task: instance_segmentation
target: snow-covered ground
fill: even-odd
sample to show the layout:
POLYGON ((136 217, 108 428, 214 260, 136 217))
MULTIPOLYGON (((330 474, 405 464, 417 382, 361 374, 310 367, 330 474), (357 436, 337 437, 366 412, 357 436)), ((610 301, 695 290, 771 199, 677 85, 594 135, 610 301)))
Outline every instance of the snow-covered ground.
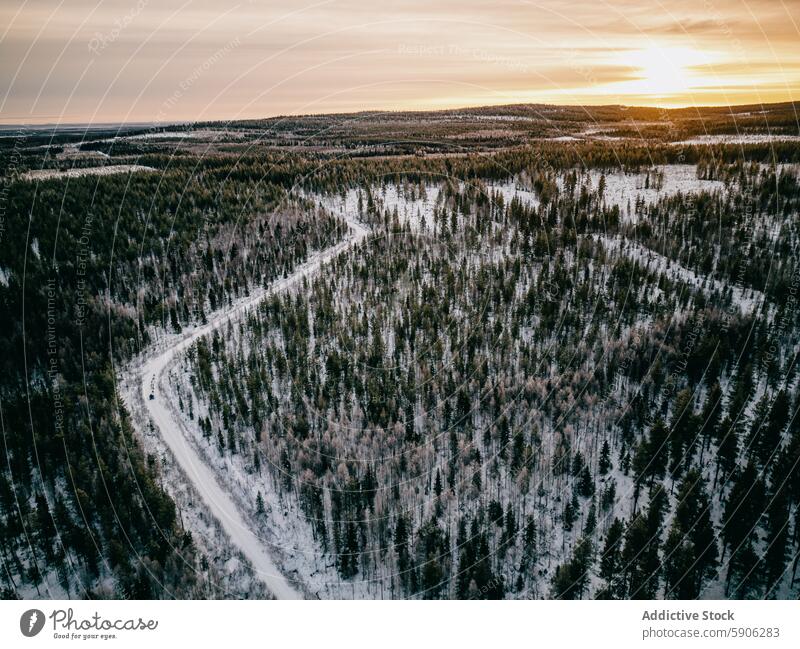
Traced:
MULTIPOLYGON (((62 150, 56 154, 56 159, 61 160, 98 160, 107 159, 111 156, 104 152, 95 150, 82 150, 79 143, 69 143, 64 145, 62 150)), ((50 145, 44 145, 39 148, 50 148, 50 145)))
POLYGON ((749 144, 768 143, 791 142, 800 142, 800 135, 770 134, 715 134, 713 135, 700 135, 684 140, 671 143, 674 145, 699 145, 722 144, 749 144))
POLYGON ((397 208, 399 220, 410 223, 413 230, 421 230, 423 221, 430 227, 433 219, 433 211, 437 205, 439 200, 441 189, 438 185, 426 185, 424 196, 410 196, 400 191, 398 185, 393 184, 385 187, 382 192, 378 195, 383 202, 383 209, 392 212, 397 208))
MULTIPOLYGON (((635 207, 638 200, 649 206, 666 197, 682 194, 723 191, 726 185, 721 181, 698 179, 696 165, 684 164, 659 165, 646 171, 634 172, 614 171, 606 173, 596 169, 591 169, 578 176, 575 191, 580 193, 582 185, 591 191, 597 191, 602 176, 606 177, 603 203, 609 207, 617 205, 624 220, 636 219, 635 207)), ((372 187, 372 197, 381 212, 387 211, 391 213, 396 208, 401 222, 408 222, 414 230, 419 231, 423 220, 430 228, 435 208, 440 207, 442 196, 441 185, 429 183, 425 185, 425 192, 421 195, 393 184, 372 187)), ((538 193, 517 177, 502 181, 487 181, 486 188, 487 194, 501 196, 506 206, 516 197, 526 206, 537 208, 541 203, 538 193)), ((339 195, 324 198, 323 205, 336 213, 357 213, 359 194, 362 199, 362 207, 366 210, 367 194, 361 189, 349 189, 344 197, 339 195)), ((558 175, 555 180, 560 192, 565 190, 565 175, 558 175)))
POLYGON ((759 291, 733 285, 703 276, 640 244, 621 237, 598 236, 604 247, 610 252, 620 252, 638 262, 642 267, 655 272, 664 274, 671 279, 686 283, 709 294, 716 291, 721 294, 730 289, 732 302, 744 314, 754 313, 756 309, 764 300, 764 295, 759 291))
MULTIPOLYGON (((432 225, 434 209, 438 206, 442 195, 441 188, 438 184, 426 184, 421 195, 415 192, 410 188, 404 189, 395 184, 382 186, 375 186, 371 189, 376 208, 381 215, 387 212, 392 213, 397 210, 398 220, 402 223, 408 223, 413 231, 420 231, 423 227, 423 222, 429 229, 432 225)), ((347 219, 359 213, 359 197, 361 197, 362 209, 367 210, 367 195, 362 189, 349 189, 345 195, 325 196, 320 203, 327 209, 333 213, 347 219)))
POLYGON ((105 166, 81 168, 74 168, 65 170, 45 169, 35 170, 29 171, 21 175, 22 179, 30 181, 43 180, 47 180, 57 178, 78 178, 86 176, 95 175, 103 176, 123 173, 146 172, 154 172, 158 169, 142 165, 109 165, 105 166))
POLYGON ((313 255, 290 275, 275 282, 267 289, 259 289, 244 299, 210 317, 207 324, 186 330, 183 334, 162 339, 149 354, 145 353, 137 364, 133 365, 123 374, 127 392, 123 391, 124 400, 130 405, 141 398, 151 422, 159 432, 181 471, 191 482, 193 488, 233 542, 250 562, 258 576, 278 599, 294 599, 302 596, 301 587, 290 583, 283 575, 270 551, 252 529, 230 495, 220 484, 218 478, 189 441, 184 427, 171 406, 169 386, 165 380, 171 363, 197 339, 238 318, 272 292, 285 290, 301 282, 308 276, 319 271, 323 264, 366 237, 369 232, 353 218, 347 218, 351 233, 345 240, 313 255))
POLYGON ((170 139, 184 139, 215 140, 234 137, 237 138, 243 138, 244 134, 240 131, 224 129, 219 130, 215 129, 204 129, 194 130, 188 129, 186 130, 156 131, 141 133, 134 135, 122 135, 102 141, 127 140, 147 140, 170 139))
MULTIPOLYGON (((605 188, 602 201, 609 207, 617 205, 623 218, 635 219, 634 211, 637 200, 643 201, 645 205, 651 205, 663 198, 680 194, 711 192, 725 189, 722 181, 697 179, 696 165, 682 165, 674 164, 655 167, 647 171, 632 173, 617 171, 603 174, 601 170, 593 169, 578 177, 576 188, 577 193, 583 185, 594 192, 598 189, 601 177, 605 175, 605 188)), ((515 179, 488 185, 489 190, 500 192, 507 205, 515 196, 530 207, 536 207, 541 203, 535 191, 527 189, 515 179)), ((558 176, 556 181, 561 192, 565 187, 564 176, 558 176)))
POLYGON ((490 184, 487 188, 491 193, 497 193, 502 196, 505 205, 510 204, 515 197, 520 199, 522 203, 531 207, 538 207, 540 203, 539 197, 534 191, 524 188, 516 179, 503 182, 490 184))
MULTIPOLYGON (((637 200, 641 200, 647 205, 651 205, 663 198, 680 194, 710 192, 724 189, 724 183, 716 180, 703 180, 697 178, 695 165, 673 165, 661 165, 650 171, 635 173, 614 172, 605 175, 604 201, 607 206, 618 205, 620 209, 620 214, 624 217, 634 218, 634 210, 637 200)), ((602 174, 599 170, 591 170, 588 175, 591 189, 597 190, 602 174)), ((578 182, 583 185, 586 175, 578 182)))
POLYGON ((186 130, 182 131, 165 131, 145 133, 134 135, 124 135, 114 139, 142 140, 157 139, 184 138, 198 138, 208 136, 218 132, 212 131, 197 131, 186 130))

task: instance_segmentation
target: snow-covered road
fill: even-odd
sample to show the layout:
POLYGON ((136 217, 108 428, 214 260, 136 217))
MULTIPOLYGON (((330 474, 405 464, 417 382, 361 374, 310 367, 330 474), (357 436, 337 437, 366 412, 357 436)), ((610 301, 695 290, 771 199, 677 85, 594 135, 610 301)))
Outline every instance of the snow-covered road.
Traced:
POLYGON ((345 240, 313 255, 289 276, 276 281, 269 287, 260 289, 231 307, 213 314, 207 324, 187 330, 184 335, 170 339, 152 352, 135 370, 142 398, 153 423, 177 461, 211 512, 219 521, 231 540, 251 562, 257 575, 278 599, 295 599, 301 597, 301 592, 282 575, 264 542, 257 537, 235 505, 233 500, 220 484, 213 472, 205 463, 184 434, 181 422, 172 415, 174 411, 165 395, 169 393, 162 388, 162 381, 167 374, 166 370, 177 356, 200 337, 206 335, 231 320, 239 317, 269 294, 287 289, 318 271, 324 263, 366 238, 368 230, 352 217, 344 213, 351 232, 345 240), (155 399, 148 399, 153 385, 155 399))

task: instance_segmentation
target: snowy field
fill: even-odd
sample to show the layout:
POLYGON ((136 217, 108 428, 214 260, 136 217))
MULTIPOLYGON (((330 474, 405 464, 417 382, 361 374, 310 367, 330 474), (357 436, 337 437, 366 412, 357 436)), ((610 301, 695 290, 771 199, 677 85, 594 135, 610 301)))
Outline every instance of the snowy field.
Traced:
MULTIPOLYGON (((661 165, 650 170, 636 173, 628 173, 617 171, 604 174, 600 170, 593 169, 578 177, 576 188, 577 193, 583 185, 589 190, 598 190, 601 176, 605 175, 604 203, 608 206, 618 205, 622 218, 633 219, 635 204, 640 200, 646 205, 651 205, 663 198, 680 194, 721 191, 725 187, 722 181, 697 179, 696 165, 661 165)), ((490 184, 488 188, 499 193, 507 204, 516 197, 528 206, 537 207, 540 203, 539 198, 535 192, 524 187, 516 178, 505 182, 490 184)), ((564 191, 565 185, 564 176, 558 176, 556 180, 560 191, 564 191)))
POLYGON ((752 144, 769 143, 792 142, 800 142, 800 136, 796 135, 772 134, 717 134, 713 135, 702 135, 677 142, 671 143, 674 145, 702 145, 725 144, 752 144))
POLYGON ((142 133, 134 135, 123 135, 112 139, 139 140, 180 139, 215 140, 233 137, 241 138, 245 136, 240 131, 225 130, 201 129, 199 130, 163 131, 142 133))
MULTIPOLYGON (((680 194, 720 191, 724 189, 724 182, 712 180, 702 180, 697 178, 695 165, 662 165, 649 171, 627 174, 623 172, 616 172, 605 175, 604 203, 608 206, 618 205, 623 217, 633 218, 633 212, 637 201, 641 200, 646 205, 651 205, 663 198, 680 194)), ((600 185, 601 172, 593 169, 588 175, 587 187, 596 190, 600 185)), ((585 184, 586 175, 579 180, 579 184, 585 184)))
POLYGON ((514 198, 518 198, 522 203, 531 207, 538 207, 540 203, 539 197, 533 190, 527 189, 518 181, 516 179, 498 183, 493 183, 488 185, 489 194, 496 194, 502 197, 505 205, 511 203, 514 198))
MULTIPOLYGON (((381 215, 387 211, 391 214, 397 211, 398 220, 402 223, 408 223, 413 231, 422 231, 424 226, 430 228, 433 221, 433 214, 443 197, 440 186, 435 184, 426 184, 421 194, 404 189, 396 184, 372 187, 372 196, 381 215)), ((345 195, 327 196, 320 200, 321 205, 335 215, 345 218, 351 218, 359 213, 359 196, 361 200, 363 210, 367 210, 367 197, 364 191, 360 189, 349 189, 345 195)))
MULTIPOLYGON (((640 201, 646 206, 652 205, 663 198, 683 194, 721 191, 725 189, 725 183, 717 180, 705 180, 697 178, 696 165, 659 165, 649 170, 632 173, 617 171, 604 173, 593 168, 577 178, 576 193, 584 186, 591 191, 597 191, 602 175, 606 176, 603 201, 607 207, 618 205, 623 219, 634 220, 636 202, 640 201)), ((423 222, 430 226, 434 209, 441 206, 442 195, 440 185, 427 183, 421 196, 390 183, 390 185, 372 187, 372 195, 382 213, 388 210, 391 214, 396 208, 400 222, 409 222, 414 230, 420 230, 423 222)), ((530 207, 539 207, 541 202, 537 193, 522 180, 516 177, 505 181, 490 181, 485 184, 489 197, 500 196, 506 206, 515 198, 530 207)), ((365 210, 367 198, 363 190, 349 189, 345 196, 326 197, 323 201, 324 206, 338 215, 358 210, 359 193, 365 210)), ((560 175, 555 179, 559 190, 563 192, 565 187, 565 175, 560 175)))
POLYGON ((108 166, 81 168, 76 168, 64 170, 57 170, 47 169, 33 170, 25 173, 21 176, 23 180, 32 181, 66 178, 79 178, 87 176, 104 176, 117 174, 141 172, 154 172, 158 170, 151 167, 140 165, 106 165, 108 166))

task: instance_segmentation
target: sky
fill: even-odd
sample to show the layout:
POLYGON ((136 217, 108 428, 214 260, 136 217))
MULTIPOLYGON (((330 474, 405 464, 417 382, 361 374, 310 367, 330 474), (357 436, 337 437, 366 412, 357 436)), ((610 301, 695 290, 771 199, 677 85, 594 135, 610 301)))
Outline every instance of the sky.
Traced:
POLYGON ((3 0, 0 10, 0 124, 47 123, 161 122, 241 119, 281 115, 368 110, 431 109, 510 103, 609 104, 664 106, 755 104, 800 99, 800 0, 498 0, 479 2, 472 0, 246 0, 230 4, 214 0, 3 0))

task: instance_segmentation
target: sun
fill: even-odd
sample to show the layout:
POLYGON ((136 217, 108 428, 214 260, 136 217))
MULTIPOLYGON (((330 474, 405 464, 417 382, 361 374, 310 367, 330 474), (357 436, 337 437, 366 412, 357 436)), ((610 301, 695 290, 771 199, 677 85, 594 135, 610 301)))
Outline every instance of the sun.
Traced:
POLYGON ((694 80, 691 68, 706 63, 706 57, 702 52, 689 48, 651 46, 637 51, 628 59, 630 65, 634 68, 637 78, 632 84, 639 93, 661 97, 678 95, 687 92, 691 87, 694 80))

